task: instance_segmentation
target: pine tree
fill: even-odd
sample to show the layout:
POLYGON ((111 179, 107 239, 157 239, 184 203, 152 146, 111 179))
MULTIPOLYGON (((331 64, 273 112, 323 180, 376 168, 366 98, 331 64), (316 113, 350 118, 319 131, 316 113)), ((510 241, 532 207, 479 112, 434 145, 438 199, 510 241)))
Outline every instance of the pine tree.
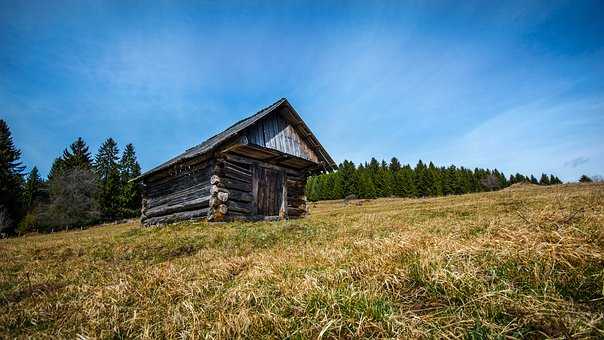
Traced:
POLYGON ((26 180, 23 195, 23 199, 24 207, 26 211, 30 211, 33 207, 35 203, 40 197, 43 184, 44 184, 42 179, 39 174, 38 168, 34 166, 30 172, 26 180))
POLYGON ((141 205, 141 194, 140 189, 137 183, 130 181, 141 175, 141 168, 137 160, 135 150, 133 145, 130 143, 126 145, 118 166, 120 174, 120 185, 121 187, 120 202, 121 207, 131 211, 130 215, 135 215, 135 211, 140 209, 141 205))
POLYGON ((393 181, 389 174, 388 166, 386 162, 382 160, 381 164, 376 169, 373 177, 373 181, 376 189, 376 193, 377 197, 388 197, 392 195, 392 183, 393 181))
POLYGON ((458 185, 457 180, 457 176, 456 174, 457 170, 455 166, 451 164, 451 166, 447 168, 444 172, 443 185, 443 194, 446 195, 451 195, 456 193, 458 185))
POLYGON ((20 218, 22 213, 21 200, 21 193, 23 182, 23 173, 24 167, 20 161, 21 151, 15 147, 10 129, 4 120, 0 119, 0 232, 13 232, 16 223, 20 218))
POLYGON ((61 168, 64 172, 66 170, 71 170, 77 168, 85 170, 90 170, 92 167, 92 161, 88 146, 86 144, 82 138, 78 136, 78 139, 70 145, 69 150, 65 149, 63 152, 61 168))
POLYGON ((398 171, 396 176, 397 188, 397 195, 404 197, 414 197, 418 196, 417 191, 415 184, 414 171, 409 165, 405 165, 398 171))
POLYGON ((580 183, 590 183, 594 181, 590 178, 590 177, 586 175, 582 175, 579 180, 580 183))
POLYGON ((321 176, 323 180, 322 196, 322 200, 329 200, 334 199, 334 187, 335 183, 333 174, 325 174, 321 176))
POLYGON ((376 198, 377 196, 376 189, 370 175, 370 172, 367 170, 360 172, 359 189, 359 197, 364 198, 376 198))
POLYGON ((458 172, 458 176, 457 180, 459 185, 459 190, 458 194, 463 194, 468 193, 472 191, 472 185, 471 181, 474 177, 472 171, 463 167, 461 167, 458 172))
POLYGON ((305 187, 305 194, 308 201, 316 201, 318 200, 317 196, 316 187, 315 181, 316 183, 316 176, 311 176, 307 181, 305 187))
POLYGON ((395 173, 394 173, 389 169, 391 168, 386 168, 382 171, 384 172, 385 186, 384 195, 385 197, 389 197, 395 195, 395 173))
POLYGON ((120 175, 118 167, 118 155, 119 151, 116 143, 112 138, 108 138, 100 147, 95 157, 94 170, 99 180, 100 189, 99 196, 99 203, 103 218, 107 220, 113 220, 118 217, 120 202, 120 175))
POLYGON ((332 198, 333 199, 340 199, 344 198, 343 185, 343 179, 341 174, 339 171, 332 174, 334 180, 332 198))
POLYGON ((430 182, 429 187, 429 196, 440 196, 443 194, 442 185, 442 180, 440 172, 438 168, 430 161, 428 168, 428 177, 430 182))
POLYGON ((345 160, 339 167, 340 176, 342 180, 343 196, 345 197, 351 195, 356 195, 358 191, 358 176, 356 168, 353 162, 345 160))
POLYGON ((535 184, 539 184, 538 180, 531 174, 530 179, 530 183, 535 184))
POLYGON ((421 160, 419 160, 414 170, 415 174, 415 184, 417 192, 419 197, 425 197, 429 195, 430 190, 429 186, 430 186, 427 172, 427 168, 421 160))
POLYGON ((325 179, 323 175, 318 175, 320 176, 317 176, 315 184, 317 200, 324 200, 327 194, 325 188, 325 179))
POLYGON ((53 180, 55 178, 63 174, 64 165, 63 164, 63 159, 61 158, 55 158, 53 162, 47 178, 49 182, 53 180))
POLYGON ((381 175, 380 172, 380 164, 373 156, 365 170, 367 173, 374 187, 375 197, 381 197, 381 190, 383 186, 383 181, 381 178, 377 178, 381 175))
POLYGON ((551 184, 548 176, 544 173, 543 173, 539 181, 540 186, 541 185, 545 185, 546 186, 551 184))
POLYGON ((396 157, 392 157, 392 158, 389 165, 389 169, 392 174, 396 174, 401 168, 402 166, 398 159, 396 157))

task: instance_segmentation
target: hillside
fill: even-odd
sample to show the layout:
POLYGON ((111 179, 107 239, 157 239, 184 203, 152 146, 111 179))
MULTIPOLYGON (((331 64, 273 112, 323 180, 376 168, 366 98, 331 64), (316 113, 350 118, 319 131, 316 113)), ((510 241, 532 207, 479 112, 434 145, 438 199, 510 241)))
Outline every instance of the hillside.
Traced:
POLYGON ((86 230, 0 240, 0 337, 28 336, 91 337, 304 337, 390 337, 539 336, 604 337, 604 185, 521 186, 498 192, 426 199, 381 199, 345 203, 341 201, 312 203, 310 217, 284 222, 212 224, 186 223, 166 227, 140 228, 137 222, 96 227, 86 230))

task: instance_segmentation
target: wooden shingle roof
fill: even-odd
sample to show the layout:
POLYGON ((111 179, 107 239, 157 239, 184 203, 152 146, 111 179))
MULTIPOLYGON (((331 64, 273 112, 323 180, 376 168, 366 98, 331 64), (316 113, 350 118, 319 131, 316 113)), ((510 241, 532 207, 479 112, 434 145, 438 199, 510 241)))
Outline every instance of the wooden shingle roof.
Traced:
POLYGON ((321 163, 325 170, 330 171, 336 169, 336 164, 311 131, 299 115, 285 97, 281 99, 250 116, 237 122, 223 131, 211 137, 200 144, 188 149, 183 153, 147 171, 136 179, 141 179, 159 171, 165 169, 182 161, 197 157, 212 151, 242 132, 261 119, 280 108, 287 108, 295 124, 295 128, 302 132, 302 136, 308 141, 311 148, 313 148, 319 158, 321 163))

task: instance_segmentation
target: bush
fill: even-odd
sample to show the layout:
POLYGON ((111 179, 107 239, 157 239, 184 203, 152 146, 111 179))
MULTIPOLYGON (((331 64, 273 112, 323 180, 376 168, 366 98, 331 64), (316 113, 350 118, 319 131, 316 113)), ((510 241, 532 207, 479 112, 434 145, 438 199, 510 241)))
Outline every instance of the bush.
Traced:
POLYGON ((19 223, 17 227, 17 232, 20 234, 24 234, 30 232, 37 231, 38 229, 38 220, 36 214, 33 212, 28 212, 19 223))

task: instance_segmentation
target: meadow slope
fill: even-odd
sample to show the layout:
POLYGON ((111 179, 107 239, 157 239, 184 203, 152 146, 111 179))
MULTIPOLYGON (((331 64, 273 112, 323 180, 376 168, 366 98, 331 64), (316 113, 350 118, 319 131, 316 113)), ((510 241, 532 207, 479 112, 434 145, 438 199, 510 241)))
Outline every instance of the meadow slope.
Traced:
POLYGON ((75 231, 0 240, 0 337, 161 337, 296 337, 491 337, 498 336, 604 337, 604 184, 574 185, 516 187, 497 192, 427 199, 381 199, 346 203, 339 201, 311 204, 311 214, 306 219, 278 222, 209 224, 204 222, 184 223, 163 227, 141 228, 136 221, 75 231))

